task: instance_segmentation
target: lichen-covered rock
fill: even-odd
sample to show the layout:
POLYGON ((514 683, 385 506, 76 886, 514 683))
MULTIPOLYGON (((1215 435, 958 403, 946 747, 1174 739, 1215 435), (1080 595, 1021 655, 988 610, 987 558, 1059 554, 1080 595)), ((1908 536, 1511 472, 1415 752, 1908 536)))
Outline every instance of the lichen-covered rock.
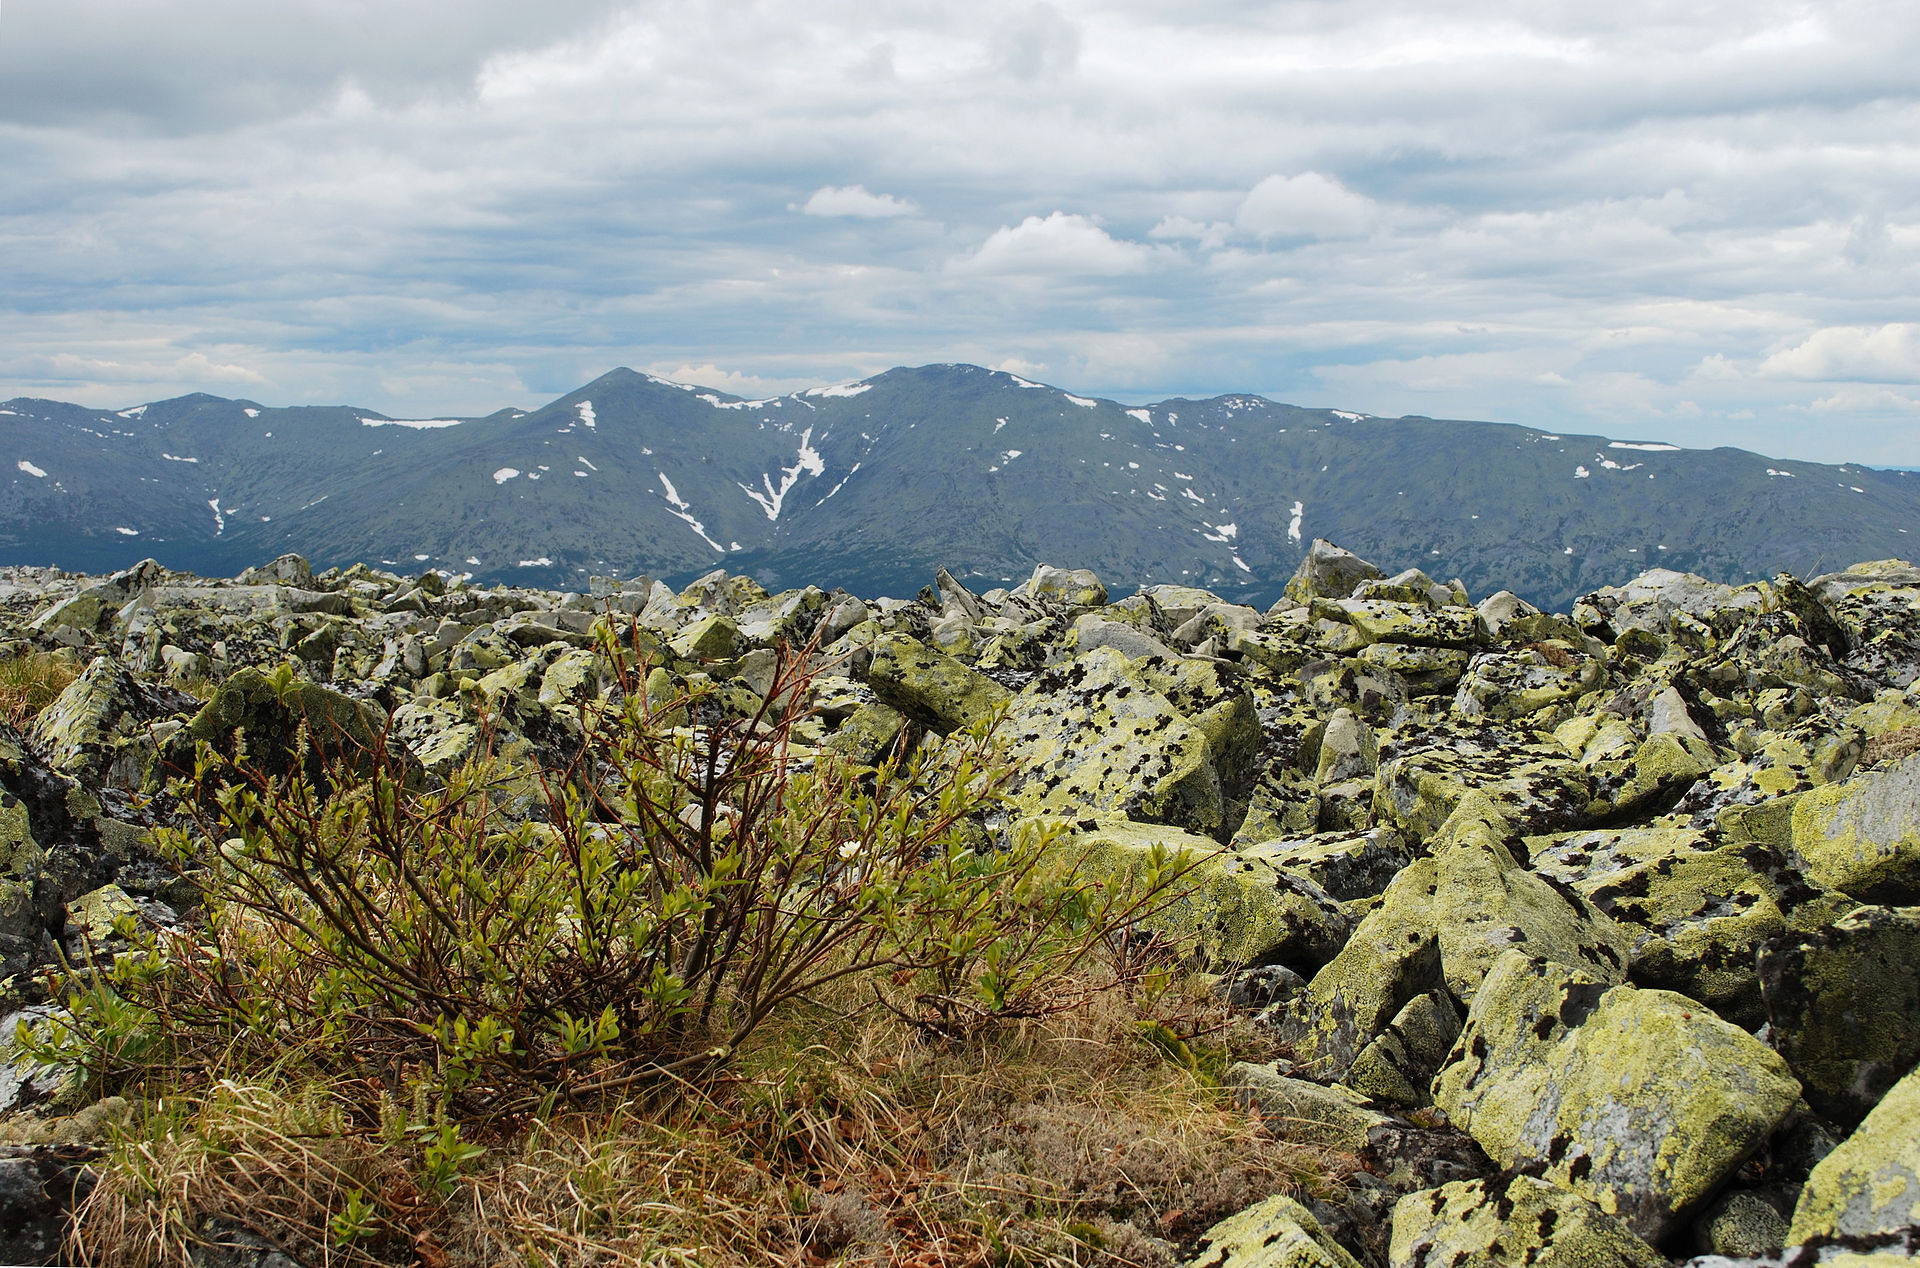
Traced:
POLYGON ((1522 948, 1527 954, 1590 971, 1611 984, 1625 980, 1628 940, 1614 922, 1578 893, 1523 868, 1510 851, 1511 826, 1484 795, 1469 792, 1430 843, 1437 868, 1433 905, 1445 982, 1456 998, 1471 999, 1494 961, 1512 947, 1522 948))
POLYGON ((1414 842, 1430 839, 1470 791, 1483 792, 1518 831, 1534 834, 1585 826, 1590 820, 1591 788, 1585 771, 1558 745, 1497 724, 1458 723, 1438 726, 1389 737, 1382 743, 1374 802, 1374 822, 1394 826, 1414 842))
POLYGON ((1896 1083, 1852 1135, 1813 1169, 1796 1206, 1788 1237, 1789 1244, 1800 1244, 1819 1237, 1861 1237, 1920 1226, 1920 1071, 1914 1071, 1896 1083))
POLYGON ((1190 724, 1117 650, 1102 647, 1041 675, 1013 698, 1001 728, 1020 773, 1007 797, 1023 811, 1070 815, 1119 816, 1213 834, 1224 826, 1224 808, 1220 782, 1210 762, 1207 736, 1190 724))
POLYGON ((1772 853, 1751 845, 1715 846, 1715 838, 1692 828, 1655 827, 1593 831, 1541 840, 1533 852, 1532 868, 1571 886, 1614 920, 1628 935, 1629 976, 1636 984, 1672 990, 1704 1003, 1725 1018, 1751 1030, 1766 1021, 1755 959, 1761 948, 1790 927, 1772 871, 1772 853))
POLYGON ((1605 685, 1607 678, 1606 662, 1570 648, 1548 644, 1541 649, 1486 653, 1474 657, 1457 689, 1452 708, 1461 716, 1509 720, 1525 717, 1562 702, 1574 700, 1605 685))
POLYGON ((1759 952, 1758 971, 1773 1043, 1803 1084, 1805 1098, 1817 1111, 1844 1122, 1857 1122, 1920 1057, 1920 908, 1859 907, 1826 928, 1781 938, 1759 952))
POLYGON ((390 736, 406 745, 425 770, 442 778, 481 753, 484 741, 481 729, 456 700, 417 697, 400 706, 391 716, 390 736))
POLYGON ((1652 733, 1636 747, 1630 757, 1583 762, 1589 771, 1593 798, 1588 812, 1597 818, 1608 819, 1659 813, 1673 806, 1705 775, 1719 766, 1721 759, 1707 740, 1696 734, 1663 731, 1652 733))
POLYGON ((1467 1180, 1405 1195, 1394 1207, 1389 1262, 1392 1268, 1660 1268, 1668 1260, 1614 1217, 1583 1197, 1531 1176, 1521 1175, 1506 1181, 1467 1180))
POLYGON ((1447 992, 1436 990, 1415 997, 1389 1022, 1381 1034, 1360 1050, 1346 1079, 1350 1086, 1371 1098, 1406 1107, 1419 1107, 1431 1104, 1430 1081, 1441 1068, 1459 1034, 1463 1020, 1447 992))
POLYGON ((1390 828, 1377 828, 1362 832, 1335 832, 1297 838, 1282 837, 1262 842, 1243 843, 1236 837, 1235 849, 1242 854, 1267 859, 1276 866, 1305 876, 1341 902, 1380 895, 1411 858, 1399 834, 1390 828))
POLYGON ((867 671, 867 683, 882 700, 943 734, 985 722, 1011 697, 1005 688, 957 660, 904 634, 886 634, 874 643, 871 662, 867 671))
POLYGON ((28 732, 54 769, 95 783, 130 789, 139 787, 156 748, 150 729, 152 724, 198 707, 194 698, 163 686, 145 684, 111 655, 99 655, 32 723, 28 732))
POLYGON ((1764 1198, 1749 1190, 1733 1190, 1716 1199, 1702 1211, 1694 1226, 1694 1242, 1701 1252, 1726 1256, 1756 1256, 1776 1253, 1784 1246, 1789 1225, 1786 1217, 1764 1198))
POLYGON ((378 707, 298 677, 285 666, 271 675, 252 668, 237 671, 222 684, 187 725, 170 737, 162 748, 148 783, 153 787, 173 775, 193 773, 195 744, 204 741, 229 758, 244 750, 248 762, 272 774, 287 773, 298 754, 307 777, 324 786, 328 761, 343 761, 351 767, 364 765, 378 744, 388 718, 378 707))
POLYGON ((1228 1069, 1222 1084, 1238 1107, 1257 1113, 1270 1134, 1289 1141, 1356 1151, 1366 1146, 1370 1131, 1393 1120, 1368 1106, 1365 1098, 1339 1086, 1330 1087, 1285 1075, 1276 1066, 1239 1062, 1228 1069))
POLYGON ((1073 608, 1094 608, 1106 604, 1108 597, 1107 589, 1092 571, 1085 569, 1066 569, 1040 563, 1024 586, 1026 596, 1037 601, 1073 608))
POLYGON ((1335 606, 1343 615, 1345 622, 1360 634, 1367 644, 1390 644, 1435 648, 1468 649, 1491 643, 1490 635, 1474 609, 1463 607, 1432 608, 1424 604, 1355 598, 1339 601, 1335 606))
POLYGON ((1324 539, 1316 538, 1311 542, 1306 555, 1285 587, 1285 598, 1304 605, 1315 598, 1336 600, 1348 597, 1361 582, 1384 577, 1384 573, 1374 565, 1324 539))
POLYGON ((1140 661, 1136 666, 1143 681, 1161 696, 1206 739, 1209 763, 1219 777, 1224 797, 1244 796, 1257 771, 1262 745, 1261 725, 1253 697, 1242 685, 1224 678, 1216 664, 1198 659, 1152 657, 1140 661))
POLYGON ((1847 666, 1892 686, 1904 688, 1920 678, 1920 570, 1903 560, 1884 560, 1855 564, 1842 572, 1815 578, 1808 585, 1848 636, 1849 646, 1842 660, 1847 666))
POLYGON ((1610 985, 1592 974, 1528 956, 1516 948, 1497 960, 1475 997, 1453 1061, 1436 1079, 1435 1101, 1502 1166, 1535 1170, 1547 1180, 1591 1199, 1648 1241, 1660 1240, 1692 1209, 1708 1198, 1768 1136, 1798 1100, 1799 1085, 1777 1053, 1692 1001, 1670 992, 1610 985))
MULTIPOLYGON (((1684 796, 1675 809, 1691 816, 1696 827, 1728 826, 1733 817, 1749 806, 1765 813, 1766 804, 1848 778, 1860 760, 1865 744, 1861 731, 1816 718, 1781 731, 1760 733, 1738 761, 1726 763, 1706 773, 1684 796)), ((1785 837, 1776 844, 1788 844, 1785 837)))
MULTIPOLYGON (((1175 886, 1176 895, 1158 910, 1137 919, 1140 928, 1166 935, 1176 945, 1191 944, 1214 972, 1272 961, 1307 967, 1322 965, 1338 951, 1351 929, 1351 919, 1336 901, 1309 880, 1257 858, 1226 851, 1215 841, 1172 828, 1117 819, 1089 819, 1058 824, 1067 830, 1059 846, 1087 877, 1105 880, 1143 872, 1156 849, 1170 856, 1186 855, 1189 869, 1175 886)), ((1015 826, 1017 831, 1035 831, 1048 821, 1032 817, 1015 826)))
POLYGON ((749 646, 737 624, 727 614, 715 613, 690 624, 669 640, 669 646, 676 655, 684 659, 699 661, 725 660, 739 655, 749 646))
POLYGON ((1362 920, 1335 958, 1313 976, 1307 990, 1290 998, 1277 1014, 1266 1018, 1304 1073, 1316 1079, 1345 1079, 1358 1053, 1382 1033, 1391 1021, 1412 999, 1442 986, 1440 951, 1434 901, 1437 867, 1431 858, 1415 860, 1398 874, 1383 896, 1380 906, 1362 920))
POLYGON ((1793 849, 1802 861, 1807 875, 1822 887, 1839 890, 1865 902, 1920 903, 1920 756, 1918 752, 1888 769, 1877 769, 1809 792, 1798 800, 1793 811, 1793 849))
POLYGON ((1182 1268, 1361 1268, 1360 1264, 1325 1232, 1316 1218, 1304 1206, 1284 1195, 1274 1195, 1212 1226, 1199 1237, 1199 1250, 1182 1268))
POLYGON ((1381 642, 1365 646, 1356 653, 1354 659, 1384 675, 1390 675, 1405 683, 1409 692, 1416 697, 1452 695, 1476 655, 1471 649, 1423 646, 1381 642))

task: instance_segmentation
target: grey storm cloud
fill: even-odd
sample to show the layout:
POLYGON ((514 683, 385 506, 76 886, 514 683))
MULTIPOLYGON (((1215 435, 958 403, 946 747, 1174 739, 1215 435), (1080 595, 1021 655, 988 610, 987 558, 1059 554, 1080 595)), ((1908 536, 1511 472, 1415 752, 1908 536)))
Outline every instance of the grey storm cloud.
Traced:
POLYGON ((1 240, 0 388, 112 404, 200 389, 282 402, 349 401, 393 413, 489 410, 563 391, 618 363, 749 393, 847 379, 903 362, 969 359, 1124 398, 1243 390, 1373 412, 1488 417, 1806 456, 1920 465, 1920 377, 1910 303, 1920 276, 1920 11, 1891 3, 1283 3, 1093 3, 650 0, 634 3, 6 0, 0 11, 1 240))

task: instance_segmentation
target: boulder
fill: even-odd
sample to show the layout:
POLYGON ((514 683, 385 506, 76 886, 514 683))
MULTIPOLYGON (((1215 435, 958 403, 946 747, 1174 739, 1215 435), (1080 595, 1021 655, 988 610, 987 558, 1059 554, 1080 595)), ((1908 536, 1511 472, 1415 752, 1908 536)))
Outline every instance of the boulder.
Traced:
POLYGON ((1534 834, 1585 826, 1591 821, 1591 789, 1587 774, 1560 745, 1499 724, 1466 722, 1439 725, 1394 736, 1382 745, 1373 804, 1374 823, 1393 825, 1412 842, 1425 842, 1439 829, 1469 791, 1483 792, 1518 831, 1534 834))
POLYGON ((1501 1166, 1535 1172, 1553 1184, 1588 1197, 1647 1241, 1660 1241, 1694 1208, 1705 1202, 1768 1137, 1799 1099, 1799 1085, 1782 1059, 1756 1039, 1681 995, 1608 983, 1594 974, 1532 957, 1515 948, 1494 963, 1473 1002, 1452 1063, 1435 1080, 1435 1102, 1501 1166))
POLYGON ((375 706, 298 677, 287 665, 269 674, 248 667, 233 673, 212 695, 188 724, 172 735, 163 746, 147 784, 154 789, 169 776, 193 774, 195 745, 202 740, 230 759, 244 752, 248 763, 271 775, 288 774, 297 757, 308 778, 324 785, 327 763, 337 760, 363 770, 386 728, 387 716, 375 706))
POLYGON ((1284 1195, 1274 1195, 1212 1226, 1199 1237, 1197 1253, 1183 1263, 1183 1268, 1361 1268, 1359 1262, 1327 1234, 1315 1217, 1303 1205, 1284 1195))
POLYGON ((1819 1237, 1869 1237, 1920 1227, 1920 1071, 1914 1071, 1896 1083, 1849 1137, 1813 1169, 1796 1205, 1788 1236, 1789 1244, 1797 1245, 1819 1237))
POLYGON ((1413 1109, 1431 1104, 1430 1081, 1441 1068, 1460 1032, 1462 1019, 1448 992, 1436 989, 1415 997, 1393 1017, 1380 1034, 1359 1052, 1346 1078, 1350 1086, 1371 1098, 1413 1109))
POLYGON ((1285 587, 1285 596, 1296 603, 1305 604, 1316 598, 1334 600, 1347 598, 1362 581, 1384 578, 1384 573, 1376 566, 1322 538, 1314 538, 1306 555, 1285 587))
POLYGON ((1522 948, 1529 955, 1590 972, 1611 985, 1625 980, 1628 940, 1614 922, 1578 893, 1522 868, 1508 847, 1513 830, 1495 806, 1479 793, 1468 793, 1431 842, 1436 868, 1436 890, 1432 900, 1445 983, 1456 997, 1471 1000, 1492 963, 1512 948, 1522 948))
POLYGON ((1410 1001, 1443 985, 1434 897, 1438 887, 1436 863, 1429 858, 1414 861, 1399 873, 1383 895, 1380 906, 1363 919, 1336 956, 1313 976, 1307 990, 1292 997, 1277 1013, 1265 1018, 1305 1074, 1317 1079, 1337 1080, 1347 1077, 1359 1052, 1375 1040, 1410 1001))
POLYGON ((1743 1028, 1756 1028, 1766 1020, 1756 959, 1763 946, 1789 929, 1770 852, 1753 845, 1715 846, 1715 838, 1695 829, 1670 827, 1602 830, 1543 839, 1533 853, 1532 869, 1571 887, 1614 921, 1627 937, 1628 976, 1637 984, 1668 989, 1692 997, 1743 1028))
MULTIPOLYGON (((1136 922, 1140 927, 1196 949, 1202 962, 1215 972, 1275 961, 1307 968, 1324 964, 1338 951, 1351 929, 1351 920, 1338 903, 1310 881, 1261 859, 1224 851, 1217 841, 1168 827, 1108 818, 1055 823, 1066 830, 1059 848, 1086 876, 1106 880, 1143 872, 1156 849, 1172 856, 1185 855, 1190 869, 1175 886, 1176 896, 1136 922)), ((1037 831, 1049 821, 1028 818, 1016 830, 1037 831)))
POLYGON ((1210 835, 1220 831, 1225 821, 1220 781, 1210 761, 1208 738, 1148 683, 1139 670, 1114 648, 1099 648, 1039 676, 1011 701, 1001 730, 1020 773, 1007 798, 1026 812, 1121 817, 1175 826, 1210 835))
POLYGON ((1276 866, 1307 877, 1338 901, 1369 898, 1381 893, 1411 858, 1399 834, 1390 828, 1377 828, 1362 832, 1332 832, 1297 838, 1282 837, 1262 842, 1235 842, 1236 850, 1243 855, 1264 858, 1276 866))
POLYGON ((1094 608, 1107 604, 1108 592, 1093 572, 1085 569, 1065 569, 1042 564, 1036 566, 1032 575, 1024 587, 1027 597, 1040 602, 1071 608, 1094 608))
POLYGON ((1662 1268, 1667 1259, 1622 1222, 1585 1198, 1532 1176, 1518 1175, 1506 1180, 1464 1180, 1403 1196, 1394 1208, 1389 1258, 1391 1268, 1662 1268))
POLYGON ((1011 697, 1005 688, 957 660, 904 634, 885 634, 875 642, 866 681, 880 699, 942 734, 986 722, 1011 697))
POLYGON ((1792 846, 1809 878, 1823 887, 1842 891, 1864 902, 1920 903, 1920 752, 1890 767, 1866 772, 1844 781, 1812 790, 1800 798, 1793 809, 1792 846))
POLYGON ((1858 1122, 1920 1057, 1920 908, 1858 907, 1828 927, 1782 936, 1759 952, 1758 975, 1773 1043, 1801 1081, 1807 1102, 1821 1113, 1846 1123, 1858 1122))
POLYGON ((1222 1083, 1237 1107, 1257 1114, 1266 1130, 1275 1137, 1291 1142, 1355 1151, 1365 1148, 1372 1129, 1392 1123, 1391 1117, 1369 1107, 1365 1098, 1344 1087, 1329 1087, 1283 1074, 1275 1064, 1258 1065, 1242 1062, 1229 1068, 1222 1083))

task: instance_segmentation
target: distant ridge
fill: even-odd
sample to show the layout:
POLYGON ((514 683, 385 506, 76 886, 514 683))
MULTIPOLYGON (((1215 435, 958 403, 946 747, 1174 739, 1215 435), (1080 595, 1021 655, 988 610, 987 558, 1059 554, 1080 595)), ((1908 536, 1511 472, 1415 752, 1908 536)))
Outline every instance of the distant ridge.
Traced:
POLYGON ((1127 406, 970 365, 932 365, 756 401, 619 368, 535 410, 403 421, 352 406, 283 408, 198 394, 111 411, 21 397, 0 406, 0 561, 107 571, 143 558, 218 576, 292 549, 323 565, 363 562, 403 573, 438 568, 491 580, 583 589, 590 574, 647 575, 679 581, 721 566, 774 586, 814 580, 864 593, 912 594, 941 566, 991 586, 1047 560, 1094 567, 1112 587, 1185 582, 1251 601, 1274 598, 1316 535, 1378 558, 1418 559, 1432 576, 1463 579, 1476 594, 1506 587, 1549 607, 1654 565, 1736 582, 1784 570, 1807 574, 1867 558, 1912 557, 1920 530, 1920 474, 1859 466, 1786 462, 1734 449, 1686 450, 1654 440, 1553 433, 1513 425, 1304 409, 1245 394, 1127 406))

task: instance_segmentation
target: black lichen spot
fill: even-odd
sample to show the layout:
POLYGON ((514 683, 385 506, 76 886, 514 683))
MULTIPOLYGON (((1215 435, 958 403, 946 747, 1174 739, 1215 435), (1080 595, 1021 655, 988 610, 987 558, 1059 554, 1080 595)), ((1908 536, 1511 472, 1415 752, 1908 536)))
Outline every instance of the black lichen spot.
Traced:
POLYGON ((1592 1173, 1592 1158, 1588 1155, 1582 1154, 1571 1163, 1568 1170, 1569 1179, 1577 1182, 1584 1179, 1592 1173))

